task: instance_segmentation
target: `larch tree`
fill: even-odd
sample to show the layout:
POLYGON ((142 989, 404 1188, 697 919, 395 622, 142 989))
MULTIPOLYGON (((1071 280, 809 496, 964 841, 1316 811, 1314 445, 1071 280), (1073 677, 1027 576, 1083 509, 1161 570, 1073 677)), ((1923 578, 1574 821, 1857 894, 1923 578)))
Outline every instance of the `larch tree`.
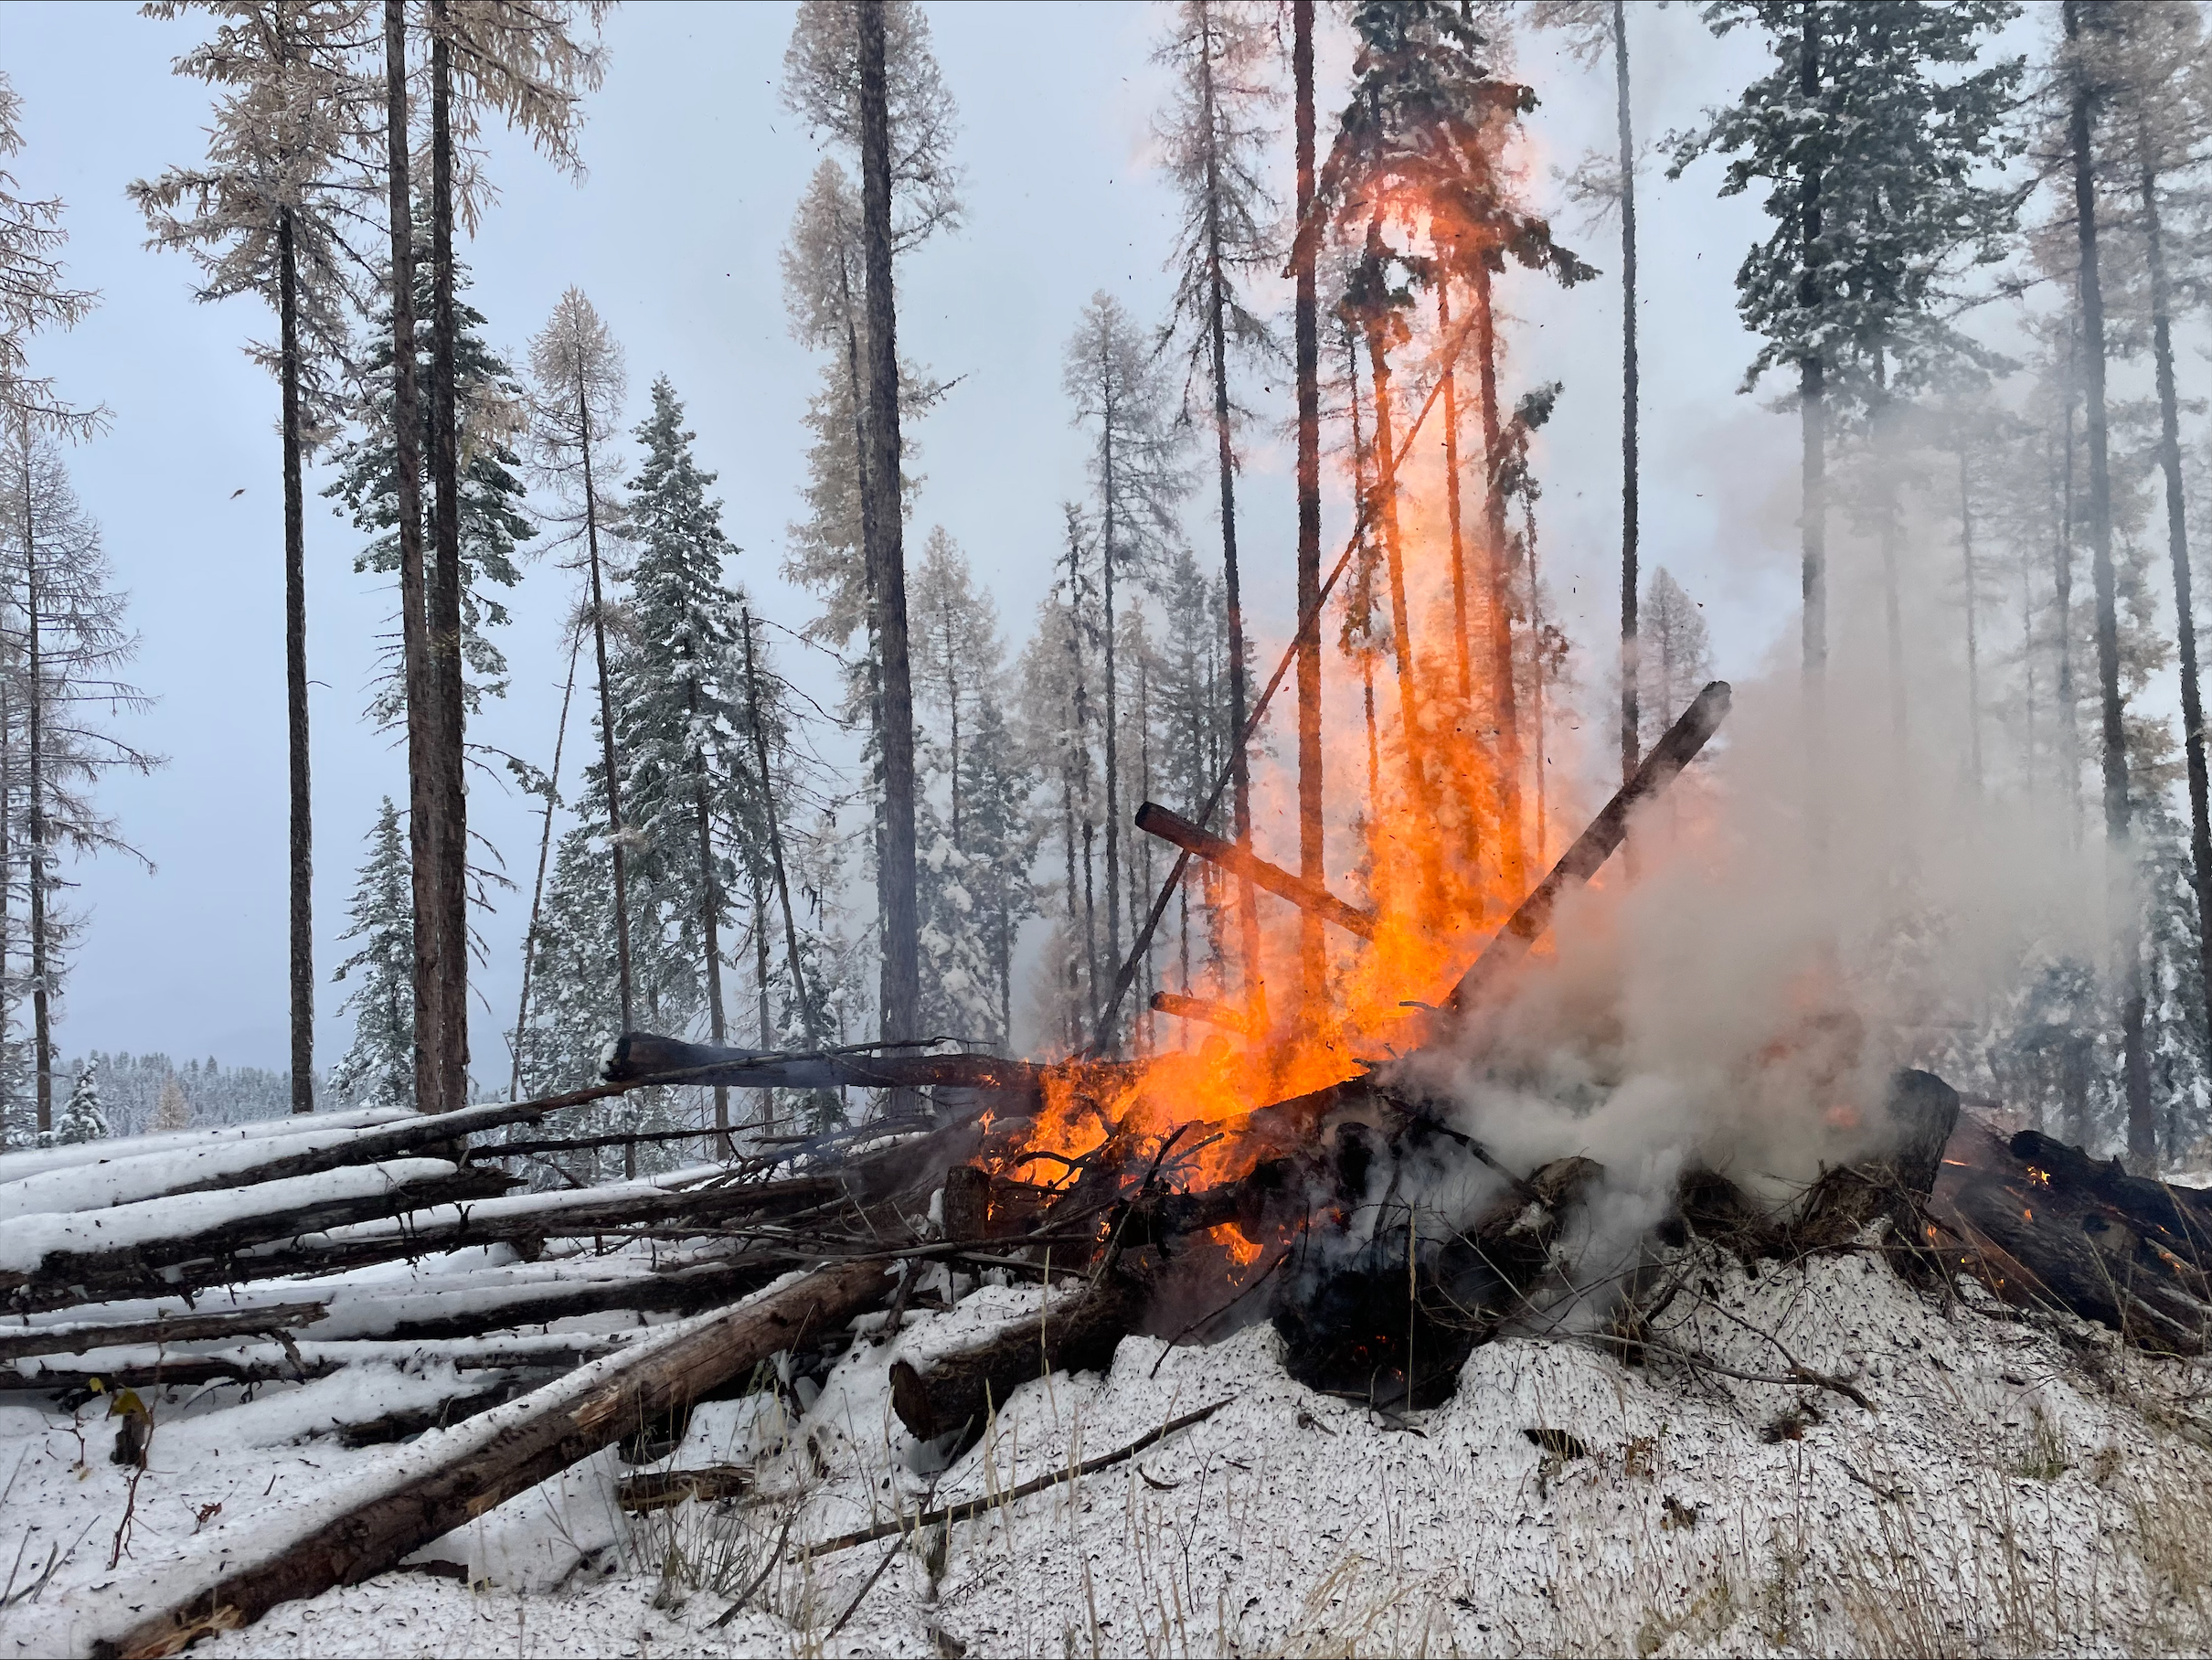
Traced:
POLYGON ((53 1129, 54 1015, 66 975, 66 948, 77 927, 60 902, 59 856, 119 852, 147 863, 91 800, 100 778, 116 770, 147 773, 161 761, 108 729, 102 715, 145 708, 151 699, 120 676, 139 644, 125 621, 125 597, 114 588, 98 527, 80 506, 56 444, 20 427, 12 441, 0 434, 0 522, 7 525, 7 548, 0 549, 5 626, 19 644, 19 682, 10 690, 22 733, 24 827, 23 863, 27 908, 37 1130, 53 1129))
MULTIPOLYGON (((0 166, 0 425, 8 435, 40 432, 72 438, 87 437, 102 420, 103 411, 71 405, 60 396, 53 378, 32 373, 29 352, 32 341, 42 332, 72 329, 97 303, 97 292, 68 286, 60 256, 69 234, 60 223, 64 205, 58 197, 25 197, 13 172, 0 166)), ((0 74, 0 163, 22 151, 22 101, 5 74, 0 74)))
MULTIPOLYGON (((1176 279, 1170 329, 1182 341, 1186 366, 1186 412, 1203 397, 1204 421, 1213 429, 1224 583, 1228 605, 1228 710, 1233 740, 1230 758, 1232 837, 1248 847, 1251 836, 1250 761, 1241 739, 1250 699, 1245 679, 1245 634, 1237 536, 1235 429, 1240 414, 1232 394, 1233 352, 1275 354, 1279 349, 1270 326, 1241 293, 1247 279, 1279 267, 1282 255, 1265 158, 1273 130, 1267 118, 1279 95, 1267 72, 1271 46, 1268 20, 1259 9, 1232 0, 1181 0, 1154 60, 1171 75, 1170 103, 1154 128, 1183 207, 1170 267, 1176 279)), ((1110 882, 1118 869, 1118 815, 1110 798, 1107 852, 1110 882)), ((1111 581, 1114 553, 1111 512, 1107 520, 1108 639, 1111 642, 1111 581)), ((1117 905, 1109 905, 1109 934, 1118 961, 1117 905)), ((1259 964, 1247 960, 1248 995, 1258 990, 1259 964)), ((1115 762, 1110 748, 1107 762, 1110 795, 1115 762)), ((1248 922, 1256 956, 1257 917, 1248 922)), ((1111 706, 1107 717, 1110 747, 1115 718, 1111 706)), ((1107 676, 1110 699, 1114 677, 1110 654, 1107 676)))
MULTIPOLYGON (((152 231, 149 247, 186 250, 204 274, 195 297, 203 302, 251 293, 268 303, 278 322, 277 344, 252 343, 249 353, 275 372, 280 389, 289 808, 289 957, 292 1111, 313 1112, 314 996, 312 903, 312 788, 306 637, 303 460, 336 422, 347 345, 346 309, 373 269, 364 260, 367 186, 359 165, 363 136, 373 130, 377 89, 358 58, 373 29, 369 0, 219 0, 205 7, 219 21, 211 37, 175 60, 175 70, 219 88, 205 162, 130 186, 152 231)), ((173 19, 191 9, 179 0, 159 0, 147 13, 173 19)))
POLYGON ((858 360, 856 474, 865 587, 873 638, 877 759, 882 782, 877 833, 877 895, 882 949, 879 1016, 886 1038, 911 1035, 919 1014, 919 930, 915 888, 915 789, 911 670, 905 590, 900 377, 896 335, 894 256, 959 219, 958 176, 951 156, 956 113, 931 50, 927 20, 913 0, 862 0, 856 5, 812 0, 801 6, 784 63, 785 102, 856 158, 860 174, 859 257, 861 327, 848 331, 847 345, 858 360))
MULTIPOLYGON (((653 921, 673 931, 678 952, 697 964, 706 993, 709 1040, 718 1047, 727 1042, 722 940, 733 928, 734 840, 756 870, 768 863, 743 793, 742 778, 753 761, 742 740, 747 722, 740 596, 729 586, 725 565, 738 551, 722 531, 720 502, 707 495, 716 477, 699 467, 674 388, 664 376, 652 385, 652 412, 634 432, 643 455, 627 510, 626 533, 638 550, 631 579, 632 644, 625 657, 616 720, 637 845, 666 915, 653 921)), ((727 1154, 730 1128, 727 1088, 713 1091, 718 1145, 727 1154)))
POLYGON ((608 594, 612 583, 600 539, 618 507, 611 496, 620 474, 603 449, 620 421, 626 385, 622 350, 581 290, 572 287, 565 293, 545 327, 531 342, 530 361, 536 385, 532 433, 539 464, 562 494, 580 531, 586 580, 588 622, 593 647, 608 823, 605 840, 611 870, 618 996, 622 1030, 633 1029, 633 1013, 625 841, 608 636, 608 594))
POLYGON ((1639 702, 1644 724, 1638 741, 1645 747, 1657 740, 1713 674, 1707 626, 1698 605, 1663 565, 1649 575, 1640 608, 1639 672, 1642 678, 1639 702))
MULTIPOLYGON (((1751 249, 1737 273, 1739 316, 1765 342, 1745 375, 1745 391, 1776 368, 1795 368, 1802 454, 1802 649, 1809 764, 1814 778, 1813 835, 1823 835, 1819 801, 1826 729, 1828 467, 1832 423, 1866 425, 1888 417, 1892 401, 1961 361, 1987 362, 1990 355, 1956 328, 1951 299, 1958 269, 2003 257, 2016 200, 1987 175, 2013 149, 2008 123, 2023 67, 2017 57, 1982 63, 1983 45, 2018 9, 2007 0, 1968 0, 1936 7, 1885 0, 1850 6, 1806 0, 1722 0, 1705 14, 1717 35, 1748 25, 1760 29, 1776 66, 1695 132, 1675 136, 1671 177, 1707 153, 1728 156, 1720 194, 1733 196, 1763 180, 1772 234, 1751 249)), ((1886 591, 1895 588, 1895 516, 1884 513, 1886 591)))
POLYGON ((354 981, 338 1012, 353 1016, 354 1039, 326 1080, 333 1100, 367 1106, 402 1107, 414 1105, 415 1071, 414 939, 413 898, 408 846, 394 803, 386 796, 367 838, 367 853, 357 877, 344 939, 356 942, 355 951, 335 970, 334 981, 354 981))
POLYGON ((1181 541, 1175 512, 1186 481, 1178 461, 1183 434, 1175 423, 1170 395, 1144 333, 1118 300, 1101 289, 1087 303, 1065 350, 1062 384, 1074 408, 1074 420, 1090 437, 1088 464, 1096 508, 1100 615, 1090 626, 1104 655, 1098 684, 1102 699, 1105 921, 1104 953, 1116 968, 1121 961, 1122 812, 1117 775, 1119 687, 1114 644, 1117 576, 1149 579, 1181 541))

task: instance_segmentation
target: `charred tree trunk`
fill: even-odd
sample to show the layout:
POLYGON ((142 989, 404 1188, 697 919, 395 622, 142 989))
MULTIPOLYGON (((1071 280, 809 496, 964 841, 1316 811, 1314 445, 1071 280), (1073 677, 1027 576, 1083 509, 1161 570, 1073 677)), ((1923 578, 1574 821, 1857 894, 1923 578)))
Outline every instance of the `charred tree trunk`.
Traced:
POLYGON ((1496 740, 1501 871, 1508 892, 1521 891, 1526 884, 1522 776, 1525 761, 1519 729, 1512 629, 1513 604, 1503 482, 1503 451, 1496 382, 1497 344, 1490 267, 1480 251, 1469 264, 1476 314, 1480 401, 1484 446, 1484 531, 1488 572, 1492 692, 1496 740))
POLYGON ((26 854, 33 1016, 36 1128, 42 1136, 53 1131, 53 1107, 50 974, 52 968, 46 867, 44 715, 45 697, 39 560, 33 505, 32 439, 27 415, 21 431, 26 669, 27 807, 26 854))
POLYGON ((1000 1329, 983 1343, 917 1364, 901 1358, 889 1368, 893 1409, 910 1433, 922 1441, 957 1433, 967 1443, 980 1436, 987 1418, 1023 1383, 1055 1371, 1101 1370, 1111 1366, 1115 1348, 1141 1313, 1141 1298, 1122 1280, 1110 1272, 1102 1281, 1071 1297, 1049 1298, 1037 1314, 1000 1329))
MULTIPOLYGON (((1806 351, 1800 360, 1802 508, 1801 512, 1802 671, 1807 750, 1810 841, 1817 856, 1825 846, 1826 686, 1826 456, 1825 362, 1818 347, 1806 351)), ((1800 305, 1810 314, 1818 314, 1824 302, 1818 271, 1823 233, 1823 175, 1818 156, 1809 155, 1799 185, 1800 305)), ((1808 107, 1818 107, 1821 48, 1817 6, 1807 0, 1802 6, 1801 92, 1808 107)))

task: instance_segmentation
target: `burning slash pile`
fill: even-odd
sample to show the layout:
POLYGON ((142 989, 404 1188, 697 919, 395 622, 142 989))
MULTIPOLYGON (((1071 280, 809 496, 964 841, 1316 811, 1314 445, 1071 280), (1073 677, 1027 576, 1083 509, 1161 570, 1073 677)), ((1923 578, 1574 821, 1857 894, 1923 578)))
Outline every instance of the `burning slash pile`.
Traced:
MULTIPOLYGON (((1271 1320, 1293 1378, 1398 1421, 1450 1396, 1473 1350, 1500 1333, 1567 1334, 1654 1371, 1715 1369, 1668 1314, 1716 1249, 1749 1263, 1827 1252, 1874 1253, 1934 1291, 1968 1276, 2015 1306, 2069 1310, 2156 1352, 2202 1354, 2212 1317, 2200 1238, 2212 1228, 2212 1198, 2136 1177, 2032 1133, 2005 1142, 1961 1114, 1957 1094, 1926 1072, 1898 1077, 1858 1157, 1777 1206, 1694 1164, 1674 1184, 1670 1207, 1609 1258, 1592 1248, 1590 1199, 1607 1172, 1580 1155, 1517 1169, 1455 1125, 1428 1057, 1502 987, 1569 889, 1590 879, 1625 836, 1631 810, 1680 773, 1726 713, 1728 687, 1715 684, 1507 920, 1441 1004, 1412 1006, 1400 1053, 1367 1065, 1213 1045, 1139 1063, 1080 1059, 1056 1066, 877 1048, 786 1056, 711 1049, 635 1034, 613 1046, 601 1086, 554 1100, 473 1107, 434 1119, 368 1112, 13 1155, 0 1161, 0 1387, 58 1397, 66 1412, 109 1405, 115 1462, 143 1471, 180 1386, 261 1386, 374 1375, 316 1430, 358 1447, 406 1442, 305 1501, 212 1527, 159 1570, 118 1580, 85 1603, 79 1636, 96 1653, 159 1654, 258 1618, 276 1603, 367 1580, 493 1507, 610 1446, 642 1463, 676 1442, 697 1402, 766 1388, 805 1401, 841 1355, 990 1274, 1062 1287, 1039 1312, 956 1346, 901 1352, 888 1371, 892 1409, 913 1438, 957 1458, 1012 1392, 1044 1371, 1103 1369, 1131 1333, 1186 1344, 1271 1320), (525 1193, 500 1163, 561 1156, 602 1137, 519 1139, 517 1129, 611 1093, 675 1083, 885 1091, 886 1112, 856 1130, 757 1142, 750 1154, 646 1180, 525 1193), (441 1271, 394 1285, 386 1267, 429 1260, 441 1271)), ((1139 819, 1301 906, 1388 942, 1388 925, 1151 808, 1139 819)), ((639 1511, 744 1486, 742 1471, 633 1476, 622 1502, 639 1511)), ((1768 1373, 1717 1367, 1728 1377, 1864 1396, 1855 1384, 1783 1357, 1768 1373)), ((792 1548, 816 1552, 900 1532, 911 1516, 792 1548)), ((130 1555, 132 1508, 125 1507, 109 1564, 130 1555)))

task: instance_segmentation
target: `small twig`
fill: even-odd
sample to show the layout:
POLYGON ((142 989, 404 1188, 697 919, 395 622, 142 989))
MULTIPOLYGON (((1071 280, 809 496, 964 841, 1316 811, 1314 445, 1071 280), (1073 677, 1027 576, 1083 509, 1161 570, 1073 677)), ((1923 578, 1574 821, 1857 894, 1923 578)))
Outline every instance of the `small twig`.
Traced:
POLYGON ((1729 1367, 1704 1356, 1675 1348, 1652 1338, 1632 1339, 1606 1334, 1593 1334, 1593 1341, 1621 1350, 1641 1349, 1675 1361, 1696 1370, 1705 1370, 1739 1381, 1786 1387, 1797 1384, 1819 1388, 1840 1394, 1870 1413, 1878 1410, 1865 1394, 1846 1381, 1792 1363, 1787 1375, 1758 1374, 1729 1367))
POLYGON ((843 1628, 899 1553, 901 1547, 901 1543, 894 1543, 886 1552, 865 1583, 824 1636, 824 1642, 835 1636, 843 1628))
POLYGON ((810 1554, 819 1556, 911 1531, 973 1519, 991 1510, 1017 1502, 1065 1482, 1071 1482, 1134 1457, 1167 1436, 1208 1419, 1231 1402, 1228 1398, 1170 1421, 1119 1450, 1082 1463, 1070 1471, 1058 1470, 994 1495, 936 1508, 909 1521, 895 1520, 832 1538, 812 1548, 810 1554))

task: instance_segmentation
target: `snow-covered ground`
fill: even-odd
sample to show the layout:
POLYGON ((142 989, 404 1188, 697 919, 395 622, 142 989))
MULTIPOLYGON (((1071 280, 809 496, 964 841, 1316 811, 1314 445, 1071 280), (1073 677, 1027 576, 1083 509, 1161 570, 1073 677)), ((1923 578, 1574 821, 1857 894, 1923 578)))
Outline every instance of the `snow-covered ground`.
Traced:
MULTIPOLYGON (((984 1442, 942 1470, 889 1413, 885 1372, 894 1354, 952 1341, 1033 1304, 1034 1288, 984 1286, 945 1313, 916 1314, 893 1346, 859 1340, 794 1421, 775 1392, 703 1406, 665 1468, 740 1463, 758 1472, 753 1497, 623 1517, 611 1451, 506 1505, 429 1550, 454 1578, 409 1570, 277 1609, 256 1626, 201 1644, 206 1655, 1726 1653, 2203 1652, 2212 1642, 2212 1531, 2203 1526, 2212 1445, 2207 1369, 2123 1352, 2092 1327, 2034 1328, 1962 1293, 1947 1304, 1909 1290, 1873 1257, 1841 1255, 1751 1275, 1725 1261, 1698 1275, 1697 1311, 1669 1339, 1737 1372, 1779 1377, 1794 1364, 1854 1383, 1872 1411, 1831 1390, 1627 1367, 1584 1342, 1509 1338, 1476 1349, 1451 1401, 1405 1421, 1311 1392, 1285 1377, 1272 1331, 1255 1326, 1208 1348, 1126 1339, 1109 1374, 1042 1378, 1014 1394, 984 1442), (1124 1446, 1170 1418, 1220 1400, 1219 1413, 1121 1463, 943 1531, 816 1555, 809 1545, 893 1516, 989 1493, 1124 1446)), ((100 1402, 69 1418, 35 1404, 0 1404, 0 1552, 11 1564, 0 1654, 61 1653, 86 1635, 78 1615, 277 1505, 304 1503, 398 1448, 344 1449, 332 1427, 455 1390, 442 1362, 366 1367, 303 1385, 212 1389, 154 1400, 152 1454, 134 1502, 100 1402)))

